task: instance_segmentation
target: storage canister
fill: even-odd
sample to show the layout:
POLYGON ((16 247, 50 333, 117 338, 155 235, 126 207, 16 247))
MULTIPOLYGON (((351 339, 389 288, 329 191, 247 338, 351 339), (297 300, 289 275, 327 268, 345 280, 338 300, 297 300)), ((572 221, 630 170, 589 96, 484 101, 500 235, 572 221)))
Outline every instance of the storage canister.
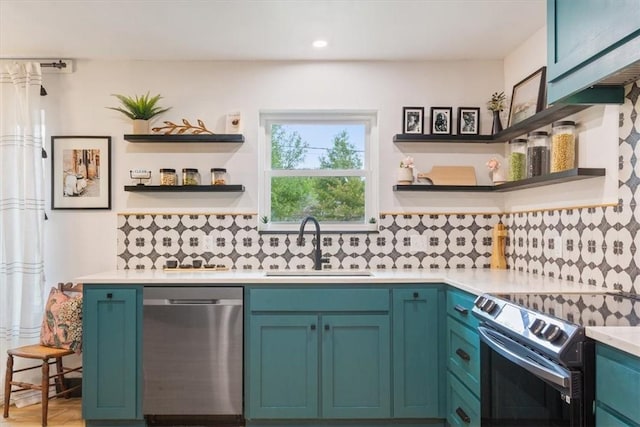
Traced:
POLYGON ((550 172, 557 172, 572 169, 576 166, 576 161, 575 154, 576 150, 575 127, 575 122, 571 121, 559 121, 552 124, 551 153, 551 161, 550 172))
POLYGON ((211 184, 214 185, 226 185, 227 177, 227 170, 224 168, 212 168, 211 171, 211 184))
POLYGON ((548 174, 550 169, 549 164, 550 159, 548 133, 543 131, 537 131, 528 133, 527 152, 527 177, 529 178, 548 174))
POLYGON ((177 184, 177 180, 176 169, 164 168, 160 170, 160 185, 175 185, 177 184))
POLYGON ((183 185, 187 186, 188 185, 199 185, 200 183, 200 176, 198 170, 199 169, 189 168, 184 168, 182 169, 183 179, 183 185))
POLYGON ((526 178, 526 163, 527 143, 527 139, 521 138, 514 139, 509 142, 509 166, 508 181, 517 181, 526 178))

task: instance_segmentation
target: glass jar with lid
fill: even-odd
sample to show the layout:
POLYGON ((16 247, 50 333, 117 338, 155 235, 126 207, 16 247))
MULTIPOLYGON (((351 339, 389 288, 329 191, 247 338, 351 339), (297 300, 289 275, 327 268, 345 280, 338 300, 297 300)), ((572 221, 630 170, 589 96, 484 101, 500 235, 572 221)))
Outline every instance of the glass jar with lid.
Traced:
POLYGON ((537 131, 528 133, 527 152, 527 177, 529 178, 548 174, 550 169, 549 164, 550 155, 549 152, 549 146, 548 133, 543 131, 537 131))
POLYGON ((214 185, 226 185, 227 181, 227 170, 224 168, 212 168, 211 171, 211 184, 214 185))
POLYGON ((183 184, 184 186, 193 185, 200 185, 200 175, 198 171, 198 169, 190 168, 183 168, 182 170, 183 180, 183 184))
POLYGON ((575 125, 575 121, 559 121, 552 124, 551 151, 551 159, 550 172, 558 172, 575 168, 576 164, 575 151, 576 153, 575 125))
POLYGON ((164 168, 160 169, 160 185, 167 185, 172 186, 177 184, 177 179, 176 170, 174 169, 167 168, 164 168))
POLYGON ((523 179, 527 177, 526 166, 527 144, 527 139, 523 138, 519 138, 509 141, 509 166, 508 181, 515 181, 523 179))

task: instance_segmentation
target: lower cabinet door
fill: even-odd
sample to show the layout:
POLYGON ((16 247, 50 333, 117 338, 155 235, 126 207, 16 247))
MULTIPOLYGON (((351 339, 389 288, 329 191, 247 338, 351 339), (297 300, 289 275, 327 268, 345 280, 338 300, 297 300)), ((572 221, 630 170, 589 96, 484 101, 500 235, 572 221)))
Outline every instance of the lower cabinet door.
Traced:
POLYGON ((438 290, 434 289, 414 288, 416 289, 393 289, 393 338, 394 418, 439 418, 439 403, 438 334, 439 330, 438 321, 438 290))
POLYGON ((83 302, 83 418, 90 420, 126 420, 142 419, 140 380, 141 351, 139 346, 141 339, 141 298, 137 299, 142 290, 121 287, 110 289, 85 286, 83 302))
POLYGON ((322 417, 327 418, 390 418, 390 348, 389 315, 370 315, 328 315, 322 316, 321 328, 322 340, 322 417))
POLYGON ((314 315, 279 315, 252 315, 250 323, 249 382, 249 411, 248 418, 276 419, 299 418, 318 418, 318 317, 314 315))

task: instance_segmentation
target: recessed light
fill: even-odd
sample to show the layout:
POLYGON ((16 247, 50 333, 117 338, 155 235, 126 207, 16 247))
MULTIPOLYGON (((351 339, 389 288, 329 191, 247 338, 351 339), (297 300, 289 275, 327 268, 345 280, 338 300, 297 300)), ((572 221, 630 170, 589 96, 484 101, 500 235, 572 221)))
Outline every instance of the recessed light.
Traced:
POLYGON ((327 46, 328 44, 329 43, 325 40, 319 39, 314 41, 313 41, 312 45, 316 48, 323 48, 327 46))

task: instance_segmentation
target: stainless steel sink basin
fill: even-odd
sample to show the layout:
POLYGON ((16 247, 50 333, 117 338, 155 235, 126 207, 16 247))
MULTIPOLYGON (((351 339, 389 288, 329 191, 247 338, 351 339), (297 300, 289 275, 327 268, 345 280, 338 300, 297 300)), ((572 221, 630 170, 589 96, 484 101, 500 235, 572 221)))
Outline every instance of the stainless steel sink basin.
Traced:
POLYGON ((356 276, 365 277, 374 275, 370 271, 360 270, 273 270, 266 272, 266 276, 277 277, 298 277, 302 276, 307 277, 311 276, 314 277, 349 276, 351 277, 356 276))

